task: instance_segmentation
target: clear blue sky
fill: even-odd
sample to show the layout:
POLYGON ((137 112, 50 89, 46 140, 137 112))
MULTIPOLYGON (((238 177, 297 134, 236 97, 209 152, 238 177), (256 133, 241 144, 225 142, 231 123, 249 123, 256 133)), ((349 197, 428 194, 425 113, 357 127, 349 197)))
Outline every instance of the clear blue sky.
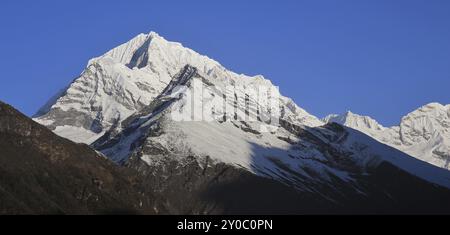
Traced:
POLYGON ((0 98, 31 116, 46 100, 80 73, 90 58, 97 56, 142 32, 156 31, 167 39, 181 42, 186 46, 220 61, 224 66, 237 72, 251 75, 262 74, 280 86, 282 93, 292 98, 302 107, 314 115, 321 117, 329 113, 341 113, 347 110, 372 116, 385 125, 395 125, 402 116, 420 106, 433 101, 450 104, 450 0, 376 0, 244 1, 240 0, 212 1, 203 0, 177 1, 88 1, 84 0, 62 1, 43 1, 4 0, 0 7, 0 67, 1 71, 0 98))

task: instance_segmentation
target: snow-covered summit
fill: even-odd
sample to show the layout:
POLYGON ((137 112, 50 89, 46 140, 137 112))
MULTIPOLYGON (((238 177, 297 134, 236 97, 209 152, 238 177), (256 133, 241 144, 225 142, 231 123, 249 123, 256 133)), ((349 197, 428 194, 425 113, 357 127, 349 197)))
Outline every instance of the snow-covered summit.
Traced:
MULTIPOLYGON (((260 85, 273 86, 271 82, 260 75, 252 77, 236 73, 226 69, 218 62, 183 46, 181 43, 171 42, 154 32, 147 34, 141 34, 127 42, 109 51, 103 55, 90 60, 86 68, 79 77, 72 82, 65 91, 49 102, 38 114, 35 121, 47 126, 58 134, 76 142, 91 143, 101 136, 107 131, 114 128, 119 131, 121 127, 121 122, 150 104, 166 87, 179 72, 187 65, 195 67, 203 74, 207 75, 208 79, 213 79, 230 85, 243 87, 260 85)), ((298 124, 313 126, 323 125, 321 121, 296 105, 291 99, 281 96, 280 100, 284 108, 286 118, 298 124)))
POLYGON ((450 136, 450 105, 445 106, 441 104, 437 103, 430 103, 410 113, 402 118, 400 125, 400 131, 402 140, 405 145, 413 145, 419 142, 425 142, 437 135, 441 135, 450 136))

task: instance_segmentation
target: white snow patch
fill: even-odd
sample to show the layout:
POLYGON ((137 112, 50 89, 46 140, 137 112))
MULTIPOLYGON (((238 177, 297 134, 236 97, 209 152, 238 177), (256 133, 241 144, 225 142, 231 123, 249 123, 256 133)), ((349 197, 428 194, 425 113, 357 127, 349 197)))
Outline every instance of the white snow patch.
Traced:
POLYGON ((73 141, 77 143, 81 143, 90 144, 96 140, 104 134, 104 132, 100 133, 95 133, 91 131, 87 130, 83 128, 70 126, 58 126, 54 131, 55 134, 73 141))

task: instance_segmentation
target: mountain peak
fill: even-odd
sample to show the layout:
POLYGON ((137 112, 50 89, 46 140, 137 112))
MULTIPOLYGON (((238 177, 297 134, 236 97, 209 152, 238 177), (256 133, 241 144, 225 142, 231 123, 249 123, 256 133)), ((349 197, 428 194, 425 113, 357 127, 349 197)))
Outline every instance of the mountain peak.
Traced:
MULTIPOLYGON (((180 43, 167 41, 154 31, 147 34, 140 34, 127 42, 90 61, 87 67, 80 76, 63 92, 50 101, 35 120, 53 130, 58 134, 77 142, 92 143, 97 138, 112 128, 120 127, 121 122, 150 105, 155 98, 159 96, 188 64, 212 83, 219 83, 224 86, 251 87, 265 86, 274 87, 270 81, 261 76, 248 76, 230 71, 216 61, 185 47, 180 43)), ((322 122, 299 107, 289 99, 281 96, 280 101, 285 105, 284 114, 290 121, 309 126, 321 126, 322 122)))
MULTIPOLYGON (((149 43, 169 43, 169 41, 167 40, 162 36, 158 33, 154 31, 151 31, 147 34, 143 34, 146 36, 148 44, 149 43)), ((181 46, 181 43, 175 42, 170 42, 173 43, 180 44, 181 46)))
POLYGON ((430 103, 425 105, 424 107, 437 108, 442 108, 446 107, 442 104, 438 102, 432 102, 430 103))
POLYGON ((418 109, 418 111, 420 111, 428 113, 437 113, 434 111, 437 111, 438 112, 447 110, 450 106, 450 105, 446 105, 446 106, 440 103, 436 102, 432 102, 432 103, 427 104, 418 109))
POLYGON ((148 36, 154 38, 161 37, 158 33, 154 31, 150 31, 148 34, 148 36))
POLYGON ((348 117, 362 117, 360 115, 356 114, 349 110, 343 114, 348 117))
POLYGON ((375 120, 368 116, 362 116, 354 113, 350 111, 348 111, 343 114, 339 115, 335 114, 329 115, 322 120, 326 123, 336 123, 350 127, 356 129, 378 130, 382 130, 385 128, 381 125, 375 120))
POLYGON ((450 104, 448 105, 443 105, 439 103, 435 102, 433 102, 425 105, 409 113, 405 116, 402 118, 402 122, 408 122, 412 120, 425 119, 433 119, 444 120, 450 118, 450 104))

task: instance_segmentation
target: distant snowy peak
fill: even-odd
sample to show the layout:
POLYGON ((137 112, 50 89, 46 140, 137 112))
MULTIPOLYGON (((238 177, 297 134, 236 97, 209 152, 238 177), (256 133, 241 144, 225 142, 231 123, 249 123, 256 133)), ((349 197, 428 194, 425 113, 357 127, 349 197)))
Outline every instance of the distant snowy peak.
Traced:
POLYGON ((338 123, 357 130, 369 135, 373 137, 381 142, 396 148, 409 154, 419 159, 443 168, 450 169, 450 105, 444 105, 437 103, 430 103, 410 113, 401 119, 399 126, 386 128, 378 124, 373 118, 353 114, 349 112, 343 115, 330 115, 322 120, 328 123, 333 122, 338 123))
MULTIPOLYGON (((70 84, 66 89, 45 105, 36 116, 34 120, 50 128, 60 135, 77 142, 90 143, 112 128, 120 130, 122 121, 146 107, 157 97, 186 65, 194 67, 202 74, 206 75, 209 79, 233 86, 255 86, 260 85, 273 87, 272 83, 260 75, 252 77, 235 73, 226 69, 216 61, 185 47, 180 43, 168 41, 153 31, 148 34, 141 34, 129 41, 109 51, 101 56, 90 60, 86 68, 81 75, 70 84)), ((323 125, 321 121, 296 105, 291 99, 281 96, 286 118, 298 124, 313 126, 323 125)))
POLYGON ((438 137, 439 135, 450 138, 450 105, 445 106, 441 104, 437 103, 430 103, 410 113, 406 116, 402 118, 400 125, 400 130, 402 141, 407 145, 411 145, 415 144, 419 142, 425 142, 430 140, 430 139, 438 137))
POLYGON ((336 123, 350 127, 355 129, 369 131, 382 131, 386 128, 381 125, 375 120, 368 116, 363 116, 356 114, 352 113, 351 111, 347 111, 347 112, 341 115, 333 114, 328 116, 323 119, 323 122, 328 123, 336 123))

